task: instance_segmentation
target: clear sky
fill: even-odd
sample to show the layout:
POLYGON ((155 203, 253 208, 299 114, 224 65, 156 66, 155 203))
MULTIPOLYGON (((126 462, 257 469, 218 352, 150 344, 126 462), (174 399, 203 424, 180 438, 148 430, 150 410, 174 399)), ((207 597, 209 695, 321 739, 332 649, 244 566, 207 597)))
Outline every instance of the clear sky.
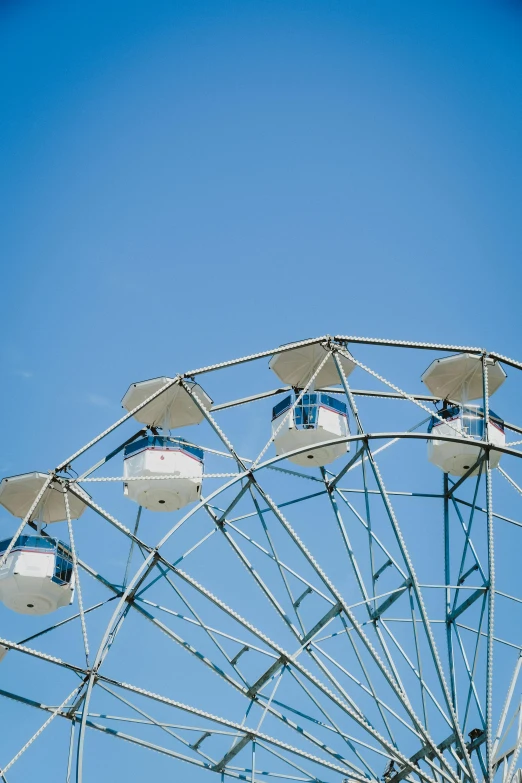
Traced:
MULTIPOLYGON (((121 397, 132 380, 174 373, 320 333, 379 336, 485 346, 521 360, 520 272, 522 174, 522 4, 507 1, 265 0, 93 0, 82 2, 12 0, 0 4, 0 202, 1 206, 3 429, 18 435, 0 454, 1 475, 52 466, 119 416, 121 397)), ((11 522, 4 513, 1 533, 8 534, 11 522)))

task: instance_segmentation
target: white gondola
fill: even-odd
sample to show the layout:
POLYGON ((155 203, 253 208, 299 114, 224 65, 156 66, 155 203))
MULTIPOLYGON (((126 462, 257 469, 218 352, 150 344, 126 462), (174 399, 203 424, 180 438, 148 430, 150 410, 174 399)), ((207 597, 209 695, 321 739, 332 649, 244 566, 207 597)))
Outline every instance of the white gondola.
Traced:
MULTIPOLYGON (((432 417, 428 429, 431 434, 456 438, 462 436, 464 440, 457 442, 444 441, 434 438, 428 442, 428 460, 446 472, 455 476, 461 476, 467 473, 477 461, 481 455, 482 450, 478 442, 483 439, 484 427, 483 409, 477 406, 451 406, 440 411, 438 415, 442 417, 443 421, 436 417, 432 417)), ((504 423, 494 412, 490 410, 489 425, 489 442, 500 447, 505 445, 504 423)), ((500 462, 501 452, 491 450, 490 455, 490 468, 496 468, 500 462)), ((481 467, 477 466, 469 475, 477 475, 481 467)))
POLYGON ((346 405, 329 394, 317 392, 304 394, 300 402, 291 410, 297 396, 294 391, 273 408, 272 431, 277 455, 282 456, 299 448, 310 447, 310 449, 302 453, 288 457, 290 461, 302 466, 325 466, 349 451, 349 443, 330 444, 320 447, 321 444, 336 438, 348 437, 349 430, 346 405))
POLYGON ((0 645, 0 662, 1 662, 7 653, 9 649, 2 645, 0 645))
MULTIPOLYGON (((74 595, 74 579, 72 555, 68 546, 53 538, 34 535, 20 535, 16 541, 4 565, 0 570, 0 599, 5 606, 18 613, 33 615, 44 615, 72 603, 74 595)), ((10 539, 0 542, 0 559, 8 547, 10 539)))
MULTIPOLYGON (((428 441, 428 460, 446 472, 455 476, 463 476, 475 465, 483 452, 479 444, 484 437, 484 410, 477 405, 470 405, 468 401, 483 397, 483 364, 481 356, 466 353, 462 353, 439 359, 433 362, 421 378, 433 395, 444 401, 444 406, 437 416, 432 417, 428 429, 429 434, 463 439, 455 442, 441 440, 434 438, 428 441)), ((488 433, 489 442, 497 446, 505 446, 504 421, 490 410, 488 433)), ((489 396, 493 394, 502 384, 507 376, 500 364, 489 358, 487 364, 489 396)), ((490 465, 493 469, 499 465, 501 452, 490 450, 490 465)), ((477 475, 481 466, 476 466, 470 475, 477 475)))
POLYGON ((184 438, 150 435, 126 445, 124 452, 124 489, 125 495, 140 505, 153 511, 171 511, 180 509, 190 503, 200 499, 203 476, 203 450, 189 443, 184 438))
MULTIPOLYGON (((5 478, 0 483, 0 504, 16 517, 24 519, 48 478, 47 474, 34 472, 5 478)), ((55 523, 66 520, 66 514, 63 485, 58 481, 54 479, 45 491, 38 505, 33 511, 30 521, 37 520, 43 524, 55 523)), ((69 507, 71 519, 77 519, 82 515, 86 508, 85 504, 70 492, 69 497, 69 507)))

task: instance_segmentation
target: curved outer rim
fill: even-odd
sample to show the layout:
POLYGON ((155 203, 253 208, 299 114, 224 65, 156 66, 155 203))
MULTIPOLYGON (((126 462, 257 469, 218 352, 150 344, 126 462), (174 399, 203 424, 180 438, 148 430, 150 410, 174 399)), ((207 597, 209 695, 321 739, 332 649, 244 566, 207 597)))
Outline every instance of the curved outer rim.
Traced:
MULTIPOLYGON (((205 500, 201 501, 170 529, 150 552, 126 588, 118 603, 108 624, 91 670, 83 707, 83 711, 78 742, 78 761, 77 780, 81 783, 85 729, 88 707, 96 674, 103 661, 107 642, 134 587, 153 562, 156 554, 178 528, 211 500, 249 475, 276 464, 291 457, 309 450, 309 446, 299 448, 278 457, 274 457, 240 473, 210 494, 205 500)), ((465 352, 477 355, 488 355, 500 362, 522 370, 522 363, 499 354, 473 347, 367 338, 352 336, 341 336, 331 337, 326 335, 321 337, 295 342, 266 351, 221 363, 200 368, 176 376, 153 396, 158 396, 183 378, 193 378, 198 375, 280 353, 300 346, 322 342, 328 343, 332 341, 344 344, 368 344, 415 349, 436 350, 447 352, 465 352)), ((389 433, 365 433, 336 438, 316 444, 315 448, 322 448, 331 445, 362 441, 399 439, 420 440, 436 440, 454 443, 468 442, 467 439, 450 436, 434 436, 429 433, 401 432, 389 433)), ((92 446, 133 416, 134 410, 129 412, 114 424, 56 468, 51 475, 62 482, 67 484, 73 494, 75 482, 55 475, 92 446)), ((476 441, 477 447, 517 457, 522 457, 522 452, 505 446, 500 446, 484 441, 476 441)), ((87 505, 91 505, 86 496, 78 495, 87 505)), ((150 400, 146 400, 137 407, 141 409, 150 400)), ((80 493, 85 493, 82 487, 80 493)))
MULTIPOLYGON (((174 533, 183 524, 217 496, 250 475, 276 464, 294 455, 308 451, 310 447, 301 447, 281 456, 271 458, 258 465, 252 470, 245 470, 214 491, 192 509, 167 532, 145 559, 122 595, 107 626, 92 667, 84 703, 78 743, 79 783, 82 781, 82 768, 84 749, 85 726, 92 689, 96 675, 103 661, 105 648, 108 640, 120 619, 121 611, 124 607, 131 592, 153 562, 155 556, 174 533)), ((331 445, 361 441, 398 439, 423 440, 442 440, 447 442, 460 443, 465 439, 449 436, 443 436, 435 437, 428 433, 395 433, 371 433, 360 435, 352 435, 333 439, 316 445, 318 449, 331 445)), ((477 442, 477 449, 482 444, 485 449, 498 451, 522 458, 522 452, 484 442, 477 442)))

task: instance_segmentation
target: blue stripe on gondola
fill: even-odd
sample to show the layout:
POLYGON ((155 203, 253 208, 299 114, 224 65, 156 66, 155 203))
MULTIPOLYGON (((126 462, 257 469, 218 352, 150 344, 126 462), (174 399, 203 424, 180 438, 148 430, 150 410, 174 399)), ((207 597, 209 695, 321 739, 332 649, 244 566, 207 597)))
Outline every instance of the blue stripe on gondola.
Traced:
MULTIPOLYGON (((303 396, 296 408, 321 407, 331 410, 336 413, 347 416, 347 407, 345 403, 326 393, 308 393, 303 396)), ((273 407, 272 415, 272 419, 276 419, 288 410, 296 399, 296 395, 294 394, 286 397, 273 407)))
POLYGON ((196 458, 203 463, 204 455, 203 449, 193 445, 184 439, 179 437, 171 437, 150 435, 128 444, 124 450, 124 457, 134 455, 140 451, 149 448, 154 448, 175 451, 182 451, 196 458))
MULTIPOLYGON (((428 428, 429 434, 435 428, 442 424, 456 420, 462 417, 461 419, 476 422, 476 433, 474 433, 476 437, 482 437, 483 433, 483 423, 484 409, 480 407, 474 408, 453 406, 442 410, 438 413, 438 417, 432 416, 428 428), (440 421, 440 416, 445 421, 440 421)), ((490 410, 490 423, 497 428, 500 432, 504 433, 504 422, 494 411, 490 410)))
POLYGON ((289 395, 277 404, 273 409, 272 414, 272 418, 275 419, 290 408, 292 403, 292 395, 289 395))

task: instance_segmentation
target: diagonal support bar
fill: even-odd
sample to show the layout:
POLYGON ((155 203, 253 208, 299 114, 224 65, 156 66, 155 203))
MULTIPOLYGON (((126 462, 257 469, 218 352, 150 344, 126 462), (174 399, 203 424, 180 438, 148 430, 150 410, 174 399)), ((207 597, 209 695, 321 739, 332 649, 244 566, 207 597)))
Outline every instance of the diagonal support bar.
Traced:
POLYGON ((451 623, 458 617, 476 601, 484 595, 484 591, 488 589, 489 585, 485 584, 483 587, 479 588, 475 591, 464 601, 447 616, 447 624, 451 623))
POLYGON ((336 616, 342 611, 342 606, 339 602, 330 609, 302 639, 301 642, 303 646, 307 644, 312 638, 336 616))
POLYGON ((217 764, 213 768, 213 770, 219 772, 223 770, 231 760, 233 758, 253 739, 249 734, 247 734, 233 746, 217 764))
POLYGON ((412 579, 406 579, 403 584, 382 602, 376 609, 371 611, 371 616, 373 620, 377 620, 391 605, 397 601, 412 584, 412 579))

